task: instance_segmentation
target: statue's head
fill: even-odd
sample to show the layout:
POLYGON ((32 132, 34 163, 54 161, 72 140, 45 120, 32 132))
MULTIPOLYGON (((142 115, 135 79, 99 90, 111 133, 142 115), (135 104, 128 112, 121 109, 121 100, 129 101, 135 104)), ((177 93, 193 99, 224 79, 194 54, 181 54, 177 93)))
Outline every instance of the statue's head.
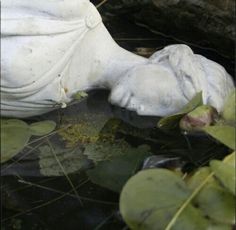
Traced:
POLYGON ((222 111, 225 100, 230 93, 234 88, 233 82, 230 76, 222 66, 199 55, 194 55, 190 48, 184 45, 176 45, 167 47, 164 49, 155 53, 150 59, 149 63, 134 67, 127 72, 113 88, 110 97, 110 102, 125 108, 135 111, 140 115, 145 115, 166 116, 177 112, 187 104, 197 93, 202 91, 203 97, 203 103, 211 105, 216 108, 218 112, 222 111))
POLYGON ((127 72, 113 88, 109 99, 112 104, 115 104, 133 111, 135 111, 140 115, 148 115, 163 116, 174 113, 181 109, 183 105, 187 103, 187 99, 183 97, 177 81, 174 74, 170 69, 160 65, 152 64, 148 64, 132 68, 131 70, 127 72))

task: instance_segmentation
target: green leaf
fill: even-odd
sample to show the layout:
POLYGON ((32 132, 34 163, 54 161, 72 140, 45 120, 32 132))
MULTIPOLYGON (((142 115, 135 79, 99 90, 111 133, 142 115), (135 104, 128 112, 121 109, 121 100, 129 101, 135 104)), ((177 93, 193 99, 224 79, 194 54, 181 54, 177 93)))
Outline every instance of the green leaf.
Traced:
POLYGON ((37 122, 33 123, 30 125, 31 135, 40 136, 46 135, 53 131, 55 129, 56 125, 57 124, 53 121, 46 120, 46 121, 37 122))
POLYGON ((219 185, 219 184, 215 182, 216 183, 209 183, 205 186, 204 187, 197 196, 195 200, 198 206, 204 213, 206 215, 216 222, 222 223, 225 224, 233 224, 235 220, 235 197, 224 188, 219 185))
POLYGON ((123 186, 128 179, 128 178, 132 176, 140 165, 140 164, 144 159, 145 157, 149 156, 149 146, 141 146, 137 148, 133 148, 127 145, 124 149, 121 144, 116 144, 118 145, 112 144, 109 145, 104 148, 97 148, 98 153, 90 154, 86 153, 90 159, 96 160, 97 164, 95 168, 87 171, 87 174, 93 183, 97 184, 103 187, 107 188, 116 192, 120 192, 123 186), (107 159, 105 161, 97 162, 103 159, 107 159))
POLYGON ((236 113, 235 115, 236 111, 236 90, 234 89, 227 99, 224 106, 222 114, 223 119, 227 120, 226 121, 231 123, 234 124, 236 120, 236 113))
MULTIPOLYGON (((186 200, 190 197, 191 193, 182 179, 169 170, 163 169, 148 169, 140 172, 128 180, 121 193, 120 200, 120 210, 124 219, 131 229, 150 230, 159 230, 167 229, 167 226, 186 200)), ((207 229, 208 224, 208 220, 204 218, 200 211, 190 204, 188 204, 181 213, 180 215, 170 229, 177 230, 181 230, 185 229, 192 230, 201 230, 207 229)))
MULTIPOLYGON (((203 167, 198 170, 187 182, 189 188, 193 191, 198 188, 205 179, 210 176, 210 177, 205 185, 194 199, 194 203, 204 212, 206 216, 210 217, 215 222, 229 224, 233 224, 235 220, 235 214, 234 197, 231 193, 221 186, 222 180, 220 184, 214 177, 215 170, 213 174, 210 167, 203 167)), ((234 163, 235 159, 235 152, 224 159, 224 165, 225 164, 229 165, 228 166, 224 166, 224 170, 231 166, 235 167, 234 163)), ((235 174, 233 178, 228 175, 224 175, 224 180, 231 183, 234 181, 234 188, 235 186, 235 174)), ((231 172, 231 174, 235 172, 235 168, 231 172)), ((214 164, 215 160, 214 160, 210 164, 214 164)), ((223 173, 219 174, 222 176, 223 173)), ((222 164, 223 162, 219 161, 222 164)))
POLYGON ((199 106, 203 105, 202 92, 197 93, 195 96, 194 96, 192 100, 190 100, 188 104, 186 106, 185 105, 181 111, 181 113, 186 113, 184 114, 188 113, 193 110, 199 106))
POLYGON ((77 92, 77 93, 73 95, 73 98, 76 100, 80 100, 87 97, 89 95, 84 91, 79 91, 81 92, 77 92))
POLYGON ((236 176, 235 175, 235 151, 231 156, 231 162, 223 162, 216 160, 212 160, 210 163, 211 170, 215 173, 215 175, 219 180, 231 193, 235 195, 236 176))
POLYGON ((22 150, 28 142, 32 134, 33 135, 37 135, 39 136, 47 134, 53 130, 55 130, 54 129, 56 125, 54 122, 50 121, 46 121, 34 123, 29 126, 27 123, 21 120, 15 119, 2 119, 1 122, 1 163, 5 162, 13 157, 22 150))
POLYGON ((199 106, 203 104, 202 97, 202 92, 198 92, 195 97, 185 106, 181 110, 181 111, 175 114, 168 116, 165 117, 159 120, 158 125, 159 128, 166 129, 172 129, 176 127, 177 127, 179 121, 184 115, 193 110, 199 106))
POLYGON ((219 224, 212 224, 206 229, 209 230, 232 230, 232 226, 231 225, 219 224))
POLYGON ((219 141, 227 146, 232 149, 235 149, 235 128, 230 126, 220 125, 218 126, 210 126, 203 128, 204 131, 219 141))
POLYGON ((1 120, 1 163, 5 162, 13 157, 23 149, 29 140, 29 139, 31 135, 27 124, 24 122, 20 120, 14 119, 10 119, 8 120, 1 120))
MULTIPOLYGON (((210 217, 213 221, 222 223, 227 224, 232 224, 234 221, 235 213, 234 200, 234 196, 222 187, 215 179, 212 174, 212 176, 198 194, 192 202, 199 207, 203 212, 206 216, 210 217)), ((203 167, 196 172, 187 182, 189 188, 193 191, 198 188, 201 184, 211 173, 210 167, 203 167)))

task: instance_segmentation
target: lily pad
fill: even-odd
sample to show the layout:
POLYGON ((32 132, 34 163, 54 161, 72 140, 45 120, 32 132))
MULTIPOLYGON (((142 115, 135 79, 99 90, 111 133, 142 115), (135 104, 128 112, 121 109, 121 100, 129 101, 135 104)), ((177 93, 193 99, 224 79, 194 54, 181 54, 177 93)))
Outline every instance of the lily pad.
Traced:
POLYGON ((19 120, 12 119, 14 120, 5 120, 1 121, 1 163, 5 162, 13 157, 23 149, 29 140, 31 136, 28 125, 24 122, 19 120))
POLYGON ((179 120, 186 114, 190 112, 199 106, 203 104, 202 97, 202 92, 198 92, 193 99, 177 113, 169 116, 167 116, 159 120, 158 125, 159 128, 166 129, 172 129, 177 127, 178 125, 179 120))
POLYGON ((235 151, 232 155, 231 153, 231 161, 229 162, 224 162, 217 160, 212 160, 210 163, 211 170, 215 173, 215 175, 219 180, 231 193, 235 195, 236 176, 235 175, 235 151))
MULTIPOLYGON (((131 229, 147 230, 160 230, 167 229, 167 227, 174 216, 191 194, 191 192, 182 179, 170 171, 165 169, 148 169, 140 172, 128 180, 121 193, 120 200, 120 211, 125 221, 131 229)), ((188 204, 172 226, 171 229, 176 230, 190 229, 197 230, 202 229, 207 229, 209 222, 202 214, 199 210, 190 204, 188 204)))
POLYGON ((37 122, 31 124, 30 127, 31 135, 41 136, 46 135, 53 131, 56 127, 56 123, 54 121, 50 121, 49 120, 45 121, 37 122))
MULTIPOLYGON (((234 196, 218 183, 218 181, 212 176, 198 194, 192 202, 201 209, 205 216, 208 216, 212 220, 219 223, 226 224, 234 224, 235 215, 234 196)), ((193 191, 198 188, 201 184, 211 173, 211 169, 208 167, 203 167, 196 172, 190 179, 187 183, 188 187, 193 191)))
POLYGON ((221 125, 217 125, 219 126, 210 126, 203 128, 204 131, 219 141, 227 146, 232 149, 235 149, 235 139, 236 141, 235 132, 235 128, 231 126, 221 125))
POLYGON ((15 119, 5 119, 1 120, 1 163, 3 163, 9 160, 17 154, 22 150, 23 150, 32 135, 34 135, 41 136, 49 133, 54 130, 56 125, 54 122, 48 121, 37 122, 30 125, 29 125, 25 122, 21 120, 15 119))
POLYGON ((224 108, 222 114, 223 119, 224 119, 228 122, 234 124, 236 119, 236 90, 234 89, 227 99, 225 103, 224 108))
POLYGON ((232 230, 232 226, 231 225, 227 225, 221 224, 223 225, 217 224, 213 224, 209 226, 207 230, 232 230))

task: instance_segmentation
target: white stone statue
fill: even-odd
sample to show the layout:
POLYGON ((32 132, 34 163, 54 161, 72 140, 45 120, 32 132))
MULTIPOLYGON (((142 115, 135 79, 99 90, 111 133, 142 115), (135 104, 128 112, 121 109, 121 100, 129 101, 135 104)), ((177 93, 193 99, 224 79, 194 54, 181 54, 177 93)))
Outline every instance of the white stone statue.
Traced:
POLYGON ((106 88, 112 90, 109 99, 111 103, 135 111, 141 115, 150 115, 163 116, 178 112, 197 92, 202 91, 204 103, 213 105, 220 112, 225 99, 234 86, 231 78, 222 66, 199 55, 193 54, 192 50, 186 45, 173 45, 165 48, 147 59, 136 55, 125 50, 116 44, 105 27, 97 10, 88 0, 1 0, 2 9, 1 14, 1 115, 11 117, 28 117, 45 113, 60 107, 64 107, 73 99, 73 95, 80 91, 87 91, 97 88, 106 88))

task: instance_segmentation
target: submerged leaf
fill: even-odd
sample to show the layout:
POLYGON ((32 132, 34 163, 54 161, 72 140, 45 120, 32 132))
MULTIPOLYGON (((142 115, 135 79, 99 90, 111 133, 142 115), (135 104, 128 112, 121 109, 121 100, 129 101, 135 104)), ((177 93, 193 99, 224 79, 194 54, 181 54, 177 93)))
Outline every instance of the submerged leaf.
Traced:
POLYGON ((165 117, 159 120, 158 125, 159 128, 166 129, 172 129, 176 127, 177 127, 179 120, 186 114, 190 112, 199 106, 203 104, 202 97, 202 92, 200 92, 195 95, 195 96, 188 104, 181 109, 181 111, 175 114, 168 116, 165 117))
POLYGON ((235 129, 234 127, 228 126, 218 125, 220 126, 210 126, 203 128, 204 131, 219 141, 227 146, 232 149, 235 149, 235 129))
POLYGON ((63 176, 65 171, 66 174, 70 174, 75 173, 82 169, 86 169, 88 167, 89 163, 87 159, 78 148, 72 149, 62 149, 56 148, 55 150, 50 148, 49 146, 44 146, 39 148, 40 151, 39 156, 39 161, 40 173, 44 176, 63 176), (58 160, 60 162, 61 166, 58 164, 58 160), (64 173, 61 167, 62 166, 64 170, 64 173), (56 154, 56 159, 55 157, 56 154))
POLYGON ((30 127, 31 133, 32 135, 41 136, 46 135, 53 131, 55 129, 56 125, 57 124, 53 121, 51 121, 47 120, 47 121, 36 122, 31 124, 30 127))
POLYGON ((103 187, 105 187, 116 192, 120 191, 125 183, 128 179, 128 178, 132 176, 145 158, 145 157, 149 156, 149 146, 139 146, 138 148, 134 148, 126 145, 125 149, 121 144, 110 144, 106 145, 104 144, 105 148, 98 148, 97 157, 94 157, 95 153, 92 155, 87 153, 90 159, 98 161, 99 157, 104 157, 105 161, 98 162, 95 168, 87 171, 87 174, 93 183, 97 184, 103 187))
MULTIPOLYGON (((148 169, 140 172, 131 178, 126 184, 121 192, 120 201, 120 210, 124 219, 131 229, 150 230, 164 230, 175 214, 183 204, 189 197, 191 193, 182 179, 170 171, 165 169, 148 169)), ((196 230, 201 229, 207 229, 208 224, 208 220, 204 218, 200 211, 190 204, 188 204, 174 224, 171 229, 175 230, 190 229, 196 230)))

